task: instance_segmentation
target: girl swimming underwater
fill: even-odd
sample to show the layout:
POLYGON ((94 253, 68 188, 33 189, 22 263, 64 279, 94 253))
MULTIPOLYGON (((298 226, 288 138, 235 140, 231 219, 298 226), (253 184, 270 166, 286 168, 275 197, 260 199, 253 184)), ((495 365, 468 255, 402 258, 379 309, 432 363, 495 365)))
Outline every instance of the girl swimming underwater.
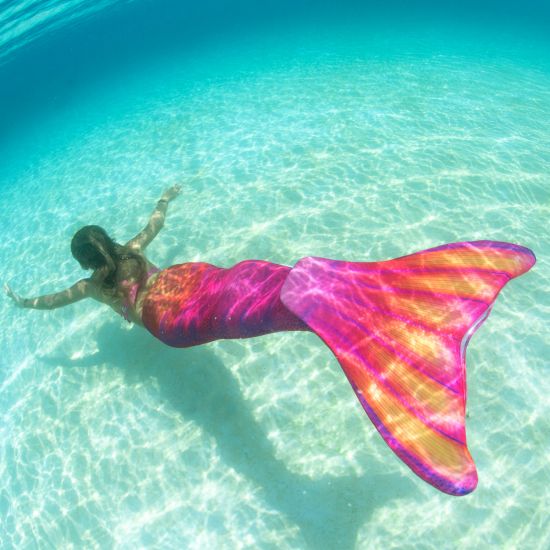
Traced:
POLYGON ((536 261, 531 250, 508 242, 481 241, 447 244, 395 259, 378 262, 351 262, 309 257, 303 258, 293 268, 258 260, 246 260, 226 269, 200 262, 179 264, 160 270, 145 257, 144 251, 163 226, 168 204, 180 193, 179 185, 165 190, 145 228, 123 246, 115 242, 99 226, 86 226, 77 232, 71 242, 71 252, 83 268, 94 272, 63 292, 31 298, 21 298, 6 284, 6 292, 21 308, 54 309, 90 297, 108 305, 127 319, 140 325, 169 346, 188 347, 226 338, 246 338, 284 330, 313 331, 324 341, 337 358, 362 405, 386 443, 417 475, 443 492, 459 496, 471 492, 477 486, 477 473, 466 444, 465 423, 466 385, 465 356, 468 340, 488 315, 499 292, 508 281, 528 271, 536 261))

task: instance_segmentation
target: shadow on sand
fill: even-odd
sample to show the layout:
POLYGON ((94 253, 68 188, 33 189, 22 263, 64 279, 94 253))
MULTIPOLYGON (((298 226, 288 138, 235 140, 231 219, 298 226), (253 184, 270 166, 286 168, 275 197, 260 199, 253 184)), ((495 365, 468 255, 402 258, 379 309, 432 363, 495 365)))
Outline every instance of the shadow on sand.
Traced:
MULTIPOLYGON (((390 501, 410 494, 413 482, 396 475, 377 475, 311 478, 291 472, 281 460, 277 459, 274 448, 251 413, 250 406, 243 397, 239 385, 230 372, 206 346, 183 349, 168 348, 137 327, 122 335, 118 324, 113 322, 103 326, 97 333, 98 354, 71 362, 71 366, 91 366, 103 363, 121 369, 129 383, 156 378, 163 396, 185 420, 192 420, 216 439, 221 458, 226 464, 259 486, 267 505, 283 514, 300 529, 306 548, 350 550, 355 548, 358 531, 378 507, 385 505, 390 501)), ((67 358, 42 357, 46 363, 67 364, 67 358)))

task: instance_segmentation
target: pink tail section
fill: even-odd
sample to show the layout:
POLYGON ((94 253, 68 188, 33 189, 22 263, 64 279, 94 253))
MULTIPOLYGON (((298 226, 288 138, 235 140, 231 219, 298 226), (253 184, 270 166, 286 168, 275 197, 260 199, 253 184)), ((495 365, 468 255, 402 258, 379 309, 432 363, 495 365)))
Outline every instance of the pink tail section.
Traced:
POLYGON ((474 490, 477 484, 477 473, 466 443, 465 424, 466 385, 465 364, 466 346, 473 333, 485 319, 500 290, 509 280, 526 272, 536 262, 533 253, 527 248, 503 242, 479 241, 450 244, 384 262, 349 262, 307 257, 299 261, 289 274, 281 290, 281 299, 285 306, 318 334, 334 353, 366 412, 390 448, 420 477, 442 491, 454 495, 464 495, 474 490))
POLYGON ((143 319, 145 327, 156 337, 172 347, 187 347, 204 344, 219 339, 248 338, 279 331, 298 330, 309 330, 307 326, 284 306, 280 299, 280 291, 291 268, 259 260, 247 260, 227 269, 201 262, 186 263, 172 266, 160 272, 154 284, 149 290, 143 304, 143 319))

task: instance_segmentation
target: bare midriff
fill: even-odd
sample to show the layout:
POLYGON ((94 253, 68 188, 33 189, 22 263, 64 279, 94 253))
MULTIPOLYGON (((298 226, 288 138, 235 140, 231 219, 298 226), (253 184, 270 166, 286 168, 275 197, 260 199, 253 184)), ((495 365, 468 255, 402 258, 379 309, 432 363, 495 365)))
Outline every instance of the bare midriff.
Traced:
POLYGON ((160 271, 156 266, 149 264, 148 267, 148 277, 145 283, 133 283, 128 290, 128 297, 123 303, 119 312, 126 320, 143 326, 142 315, 143 303, 148 291, 154 283, 157 278, 160 271))
POLYGON ((136 300, 133 308, 136 316, 138 320, 134 321, 138 323, 143 326, 142 316, 143 308, 143 303, 147 294, 148 290, 152 287, 158 277, 160 270, 151 275, 147 280, 145 284, 140 288, 139 288, 136 296, 136 300))

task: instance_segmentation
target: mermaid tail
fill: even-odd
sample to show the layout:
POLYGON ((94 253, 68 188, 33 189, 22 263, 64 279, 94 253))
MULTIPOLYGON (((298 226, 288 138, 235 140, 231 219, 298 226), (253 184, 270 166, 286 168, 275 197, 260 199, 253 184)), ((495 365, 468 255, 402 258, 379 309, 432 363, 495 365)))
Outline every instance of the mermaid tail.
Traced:
POLYGON ((477 484, 477 473, 466 444, 465 423, 466 384, 465 371, 466 346, 473 333, 486 318, 499 291, 511 279, 527 271, 536 262, 532 251, 516 245, 487 241, 449 244, 385 262, 348 262, 305 257, 293 268, 249 259, 226 270, 203 262, 175 265, 160 273, 145 297, 142 318, 147 329, 166 344, 177 347, 193 346, 224 338, 246 338, 283 330, 312 330, 319 335, 336 356, 364 409, 390 448, 419 476, 443 492, 460 496, 471 492, 477 484))
POLYGON ((466 387, 465 354, 468 341, 487 316, 500 290, 509 280, 526 272, 536 262, 533 253, 524 247, 500 242, 479 241, 445 245, 389 261, 357 263, 316 258, 303 258, 290 272, 281 290, 282 303, 320 336, 336 356, 364 409, 390 448, 420 477, 442 491, 454 495, 464 495, 474 490, 477 484, 477 473, 466 443, 465 424, 466 387))
POLYGON ((309 330, 306 324, 287 309, 280 300, 280 290, 292 268, 258 260, 246 260, 228 269, 221 268, 205 263, 187 263, 172 266, 160 272, 153 286, 149 289, 143 304, 142 318, 145 326, 156 338, 173 347, 187 347, 204 344, 218 339, 247 338, 278 331, 299 330, 309 330))

